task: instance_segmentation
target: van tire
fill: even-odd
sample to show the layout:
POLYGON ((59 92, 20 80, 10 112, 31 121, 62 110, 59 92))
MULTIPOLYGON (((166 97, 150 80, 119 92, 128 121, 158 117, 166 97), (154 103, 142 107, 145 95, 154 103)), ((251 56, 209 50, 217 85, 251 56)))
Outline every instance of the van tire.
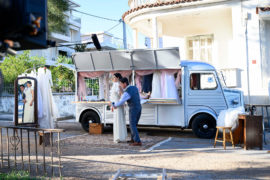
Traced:
POLYGON ((84 112, 81 118, 81 121, 80 122, 83 129, 87 132, 89 132, 89 123, 100 123, 100 119, 96 112, 92 111, 87 111, 85 112, 84 112))
POLYGON ((193 119, 192 124, 192 130, 195 135, 200 138, 202 138, 209 139, 214 137, 216 132, 216 122, 212 116, 205 114, 200 114, 193 119))

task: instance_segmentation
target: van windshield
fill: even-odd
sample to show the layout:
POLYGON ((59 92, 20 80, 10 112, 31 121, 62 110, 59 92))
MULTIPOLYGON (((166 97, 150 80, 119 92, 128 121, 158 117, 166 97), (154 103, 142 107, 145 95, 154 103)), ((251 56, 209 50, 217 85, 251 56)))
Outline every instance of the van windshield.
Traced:
POLYGON ((218 77, 222 87, 225 88, 227 87, 226 82, 226 80, 222 72, 223 71, 217 71, 218 77))

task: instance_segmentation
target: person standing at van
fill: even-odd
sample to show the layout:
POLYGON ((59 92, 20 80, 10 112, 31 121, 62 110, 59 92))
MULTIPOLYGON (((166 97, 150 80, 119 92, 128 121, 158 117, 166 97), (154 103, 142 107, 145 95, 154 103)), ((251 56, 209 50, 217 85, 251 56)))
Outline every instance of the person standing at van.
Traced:
POLYGON ((142 107, 141 106, 139 92, 136 86, 130 86, 127 77, 126 79, 125 77, 120 79, 120 85, 124 91, 124 92, 119 101, 120 102, 112 102, 113 109, 114 108, 116 108, 122 105, 127 101, 129 108, 129 123, 131 134, 131 141, 129 141, 131 146, 140 146, 142 145, 137 128, 137 125, 139 121, 141 115, 141 111, 142 107))
MULTIPOLYGON (((124 111, 124 105, 120 106, 114 111, 113 117, 114 115, 113 132, 114 138, 113 138, 115 143, 126 141, 127 136, 126 121, 124 111)), ((122 77, 120 73, 115 73, 112 78, 113 84, 110 91, 110 100, 113 102, 117 102, 120 100, 121 94, 120 84, 119 81, 122 77)))

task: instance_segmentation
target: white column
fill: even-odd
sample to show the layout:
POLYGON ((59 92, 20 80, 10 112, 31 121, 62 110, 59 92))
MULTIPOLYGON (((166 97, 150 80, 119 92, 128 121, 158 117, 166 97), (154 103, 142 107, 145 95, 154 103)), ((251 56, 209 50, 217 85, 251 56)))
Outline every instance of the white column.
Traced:
POLYGON ((138 33, 137 29, 133 29, 133 47, 134 49, 138 48, 138 33))
POLYGON ((152 28, 153 42, 153 48, 158 48, 159 44, 158 31, 157 17, 153 17, 152 20, 152 28))

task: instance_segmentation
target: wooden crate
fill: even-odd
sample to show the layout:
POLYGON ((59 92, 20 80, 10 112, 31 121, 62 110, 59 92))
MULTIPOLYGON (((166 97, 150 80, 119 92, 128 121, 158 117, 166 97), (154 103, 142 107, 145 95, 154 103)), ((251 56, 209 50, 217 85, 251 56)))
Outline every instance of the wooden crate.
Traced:
POLYGON ((95 123, 89 123, 89 134, 102 134, 103 132, 103 124, 95 123))

